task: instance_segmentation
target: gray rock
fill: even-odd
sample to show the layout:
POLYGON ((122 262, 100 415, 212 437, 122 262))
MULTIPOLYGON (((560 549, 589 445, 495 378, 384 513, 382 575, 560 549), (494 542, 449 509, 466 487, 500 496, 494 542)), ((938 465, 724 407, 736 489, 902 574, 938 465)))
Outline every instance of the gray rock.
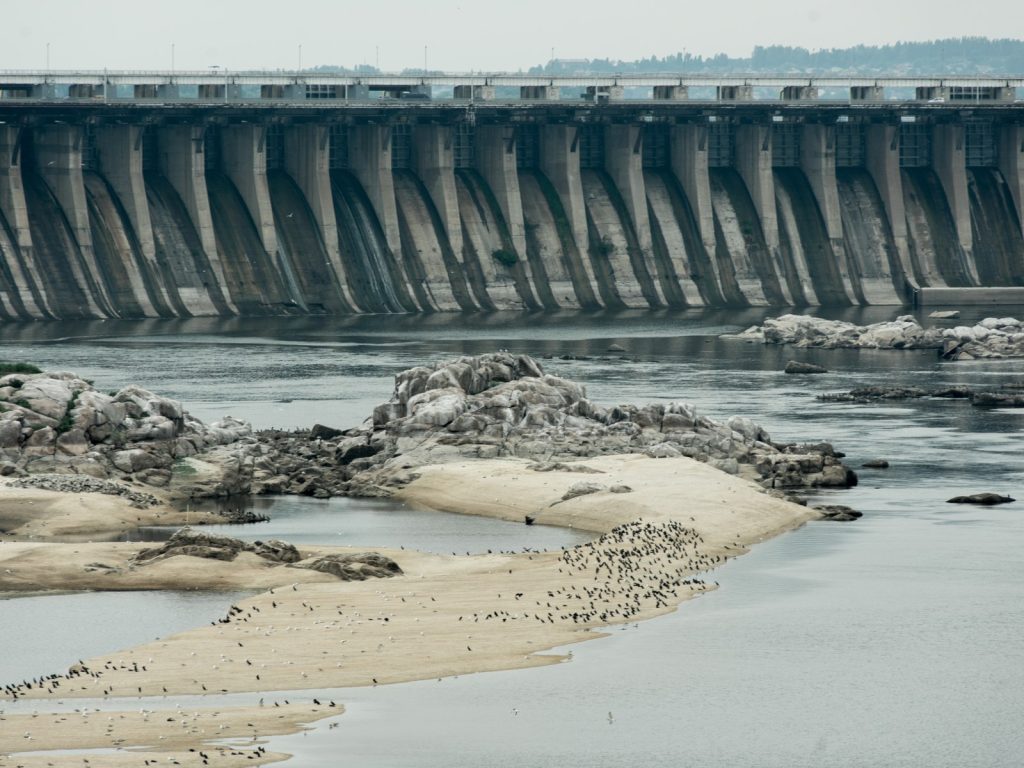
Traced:
POLYGON ((296 563, 301 559, 301 555, 293 545, 275 540, 264 542, 247 543, 231 537, 202 532, 190 527, 184 527, 175 532, 168 541, 158 547, 144 549, 137 553, 132 560, 133 565, 144 565, 172 557, 187 556, 226 561, 234 561, 240 552, 250 552, 274 563, 296 563))
POLYGON ((328 440, 336 438, 343 434, 343 430, 341 430, 325 426, 321 424, 315 424, 310 431, 310 438, 313 439, 328 440))
POLYGON ((890 465, 888 461, 883 459, 873 459, 865 462, 861 465, 863 468, 878 469, 887 469, 890 465))
POLYGON ((791 360, 787 362, 783 373, 790 374, 821 374, 828 373, 828 369, 818 365, 810 363, 791 360))
POLYGON ((862 513, 847 506, 839 505, 821 505, 813 508, 822 514, 822 519, 829 521, 852 521, 862 517, 862 513))
POLYGON ((947 503, 986 505, 995 505, 1015 502, 1014 498, 990 492, 958 496, 949 499, 947 503))
POLYGON ((596 493, 605 490, 605 486, 598 483, 590 482, 581 482, 571 485, 561 498, 563 502, 581 496, 596 493))
POLYGON ((365 552, 354 554, 337 554, 325 556, 308 563, 298 563, 293 566, 331 574, 344 581, 361 581, 370 578, 389 578, 404 573, 394 560, 377 553, 365 552))
POLYGON ((928 318, 937 319, 956 319, 960 317, 960 312, 955 310, 938 310, 930 313, 928 318))

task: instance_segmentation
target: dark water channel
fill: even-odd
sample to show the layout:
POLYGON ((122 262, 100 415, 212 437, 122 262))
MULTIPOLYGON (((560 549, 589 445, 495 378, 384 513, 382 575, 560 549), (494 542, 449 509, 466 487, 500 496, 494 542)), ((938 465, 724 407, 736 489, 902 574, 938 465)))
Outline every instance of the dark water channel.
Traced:
MULTIPOLYGON (((813 395, 869 383, 991 386, 1024 378, 1024 360, 941 364, 932 352, 819 352, 750 345, 717 337, 760 320, 762 311, 390 318, 119 322, 5 326, 0 356, 78 372, 108 390, 130 380, 185 401, 204 420, 230 413, 261 426, 351 425, 389 395, 393 373, 414 364, 500 348, 540 355, 590 356, 590 360, 544 360, 548 371, 584 381, 592 399, 605 403, 685 399, 713 418, 744 414, 762 422, 776 439, 832 440, 855 468, 868 458, 888 458, 889 471, 862 470, 860 486, 824 497, 860 509, 866 517, 852 524, 815 523, 765 544, 716 573, 722 589, 658 620, 612 632, 610 638, 573 647, 573 661, 551 668, 341 692, 349 711, 332 730, 323 725, 309 735, 272 740, 270 747, 298 753, 297 766, 337 766, 339 757, 367 766, 655 765, 660 766, 1017 766, 1024 751, 1020 714, 1024 708, 1024 503, 980 509, 944 503, 952 495, 987 490, 1024 496, 1024 410, 974 408, 964 402, 912 401, 868 406, 818 403, 813 395), (811 378, 780 373, 789 358, 824 364, 832 373, 811 378), (628 349, 625 359, 603 353, 613 341, 628 349)), ((897 310, 852 310, 843 316, 863 322, 891 318, 897 310)), ((315 520, 324 512, 313 508, 277 521, 300 536, 304 514, 315 520)), ((389 541, 388 524, 380 520, 381 542, 389 541)), ((983 314, 1022 314, 1018 307, 983 314)))

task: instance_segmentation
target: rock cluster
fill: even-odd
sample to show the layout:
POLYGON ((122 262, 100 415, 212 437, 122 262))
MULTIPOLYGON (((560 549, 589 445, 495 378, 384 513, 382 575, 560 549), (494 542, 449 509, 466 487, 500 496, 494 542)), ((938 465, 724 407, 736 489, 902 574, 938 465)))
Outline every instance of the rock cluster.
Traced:
POLYGON ((318 558, 307 563, 300 563, 294 566, 331 574, 344 581, 361 581, 370 578, 387 578, 404 573, 394 560, 377 553, 369 552, 350 554, 333 554, 318 558))
MULTIPOLYGON (((304 560, 302 555, 294 545, 278 540, 258 541, 250 543, 227 536, 206 533, 187 527, 177 530, 168 541, 159 547, 143 549, 131 561, 131 566, 143 566, 173 557, 187 556, 233 562, 241 552, 252 553, 274 564, 306 569, 331 574, 344 581, 361 581, 370 578, 385 578, 401 574, 402 570, 394 560, 374 552, 365 552, 349 554, 334 554, 304 560)), ((90 567, 97 569, 110 567, 97 563, 90 567)))
POLYGON ((765 320, 763 325, 752 327, 732 338, 768 344, 788 344, 803 348, 902 349, 936 349, 946 359, 1004 358, 1024 357, 1024 323, 1014 318, 987 318, 972 326, 957 326, 953 328, 924 328, 910 315, 899 316, 894 320, 865 326, 808 316, 789 314, 765 320))
POLYGON ((7 483, 8 486, 19 488, 33 488, 74 494, 89 493, 98 493, 123 497, 129 500, 134 507, 143 509, 158 505, 159 500, 151 494, 134 490, 123 484, 82 475, 43 474, 24 477, 7 483))
POLYGON ((271 562, 288 564, 297 562, 302 559, 297 549, 291 544, 277 540, 249 543, 230 537, 201 532, 188 527, 184 527, 175 532, 168 541, 158 547, 144 549, 135 555, 132 562, 136 565, 143 565, 176 556, 189 556, 226 561, 233 561, 240 552, 251 552, 271 562))
POLYGON ((10 374, 0 378, 0 474, 55 473, 75 473, 103 479, 132 477, 150 485, 161 486, 169 483, 173 462, 219 446, 229 445, 252 433, 248 425, 230 418, 208 426, 188 414, 178 401, 159 396, 137 386, 128 386, 113 394, 98 393, 89 382, 69 373, 44 373, 40 374, 10 374))
POLYGON ((1024 407, 1024 385, 1017 383, 1002 385, 998 390, 982 391, 975 391, 963 385, 955 385, 933 389, 897 386, 864 386, 845 392, 827 393, 819 395, 817 399, 827 402, 849 402, 864 403, 891 400, 899 400, 925 398, 954 399, 968 400, 972 405, 986 407, 1024 407))
POLYGON ((309 434, 260 434, 267 451, 255 461, 254 487, 277 493, 385 495, 417 466, 471 458, 521 457, 545 463, 610 454, 645 453, 653 457, 689 456, 736 475, 744 467, 770 487, 847 486, 857 481, 829 445, 802 446, 774 444, 765 430, 747 418, 733 417, 721 424, 697 413, 693 405, 683 402, 602 407, 588 400, 582 384, 548 374, 529 356, 498 353, 462 358, 430 367, 419 366, 397 374, 393 398, 377 407, 365 425, 328 439, 312 440, 309 434))

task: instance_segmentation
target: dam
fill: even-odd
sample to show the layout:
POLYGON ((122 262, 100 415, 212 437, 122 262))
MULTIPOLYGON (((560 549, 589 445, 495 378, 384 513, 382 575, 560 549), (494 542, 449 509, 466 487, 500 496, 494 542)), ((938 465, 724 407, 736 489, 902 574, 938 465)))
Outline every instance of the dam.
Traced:
POLYGON ((350 76, 267 73, 0 73, 0 317, 6 320, 633 308, 901 305, 930 289, 993 288, 1011 297, 1024 287, 1024 103, 1015 100, 1024 80, 852 79, 773 77, 530 77, 514 75, 350 76))

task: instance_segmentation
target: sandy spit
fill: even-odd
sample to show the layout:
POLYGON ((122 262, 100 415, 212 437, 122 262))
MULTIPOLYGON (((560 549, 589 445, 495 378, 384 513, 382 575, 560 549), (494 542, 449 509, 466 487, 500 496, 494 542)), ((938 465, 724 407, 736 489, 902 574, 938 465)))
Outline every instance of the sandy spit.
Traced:
MULTIPOLYGON (((385 552, 401 565, 405 575, 379 581, 303 583, 297 578, 239 603, 229 622, 203 627, 85 662, 86 670, 20 691, 23 696, 41 698, 148 696, 363 686, 556 663, 565 657, 544 653, 551 648, 600 636, 600 627, 643 619, 674 610, 679 603, 714 586, 713 575, 704 573, 756 543, 817 518, 815 511, 771 496, 752 483, 686 458, 658 459, 629 455, 589 459, 554 471, 538 472, 521 460, 472 461, 419 468, 397 497, 418 507, 522 521, 527 514, 538 522, 594 531, 595 541, 563 551, 441 556, 403 550, 385 552), (563 501, 570 488, 582 482, 599 484, 597 491, 563 501)), ((162 577, 170 588, 194 562, 185 557, 162 577)), ((0 722, 0 745, 10 745, 12 737, 0 722)), ((79 747, 93 742, 70 733, 69 742, 79 747)), ((27 550, 17 556, 27 559, 46 556, 27 550)), ((94 556, 79 550, 76 563, 94 556)))

